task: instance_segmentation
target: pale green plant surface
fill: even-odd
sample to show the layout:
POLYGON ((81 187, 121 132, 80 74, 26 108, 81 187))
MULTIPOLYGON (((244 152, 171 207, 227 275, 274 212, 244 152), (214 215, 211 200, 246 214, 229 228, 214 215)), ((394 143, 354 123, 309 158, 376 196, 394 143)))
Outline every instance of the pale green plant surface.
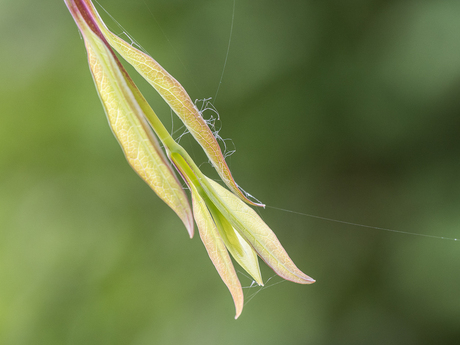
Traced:
POLYGON ((99 38, 86 26, 84 21, 80 21, 85 38, 86 48, 88 52, 89 63, 97 89, 105 109, 110 125, 122 148, 128 161, 133 168, 156 193, 165 202, 177 213, 184 223, 191 236, 193 236, 193 221, 190 207, 182 187, 172 171, 172 169, 144 117, 141 109, 128 85, 129 81, 124 76, 111 52, 99 38))
POLYGON ((244 304, 244 297, 241 285, 234 267, 231 263, 231 260, 225 243, 221 240, 222 236, 221 232, 218 229, 204 201, 195 189, 195 193, 192 193, 192 197, 193 209, 196 222, 199 229, 200 237, 205 247, 210 258, 217 270, 220 276, 228 288, 235 302, 236 316, 240 315, 244 304))
POLYGON ((104 36, 113 48, 128 62, 151 84, 183 122, 187 128, 204 150, 207 156, 223 181, 234 193, 247 202, 256 206, 264 206, 263 204, 253 202, 243 193, 234 180, 216 139, 193 102, 186 91, 178 81, 173 77, 156 61, 152 57, 136 48, 132 45, 123 40, 108 30, 90 0, 83 0, 93 15, 98 24, 98 28, 103 32, 104 36))
POLYGON ((258 215, 239 198, 253 204, 247 199, 234 182, 217 141, 183 87, 152 59, 138 58, 139 52, 126 43, 120 44, 120 40, 108 31, 89 0, 65 0, 68 7, 84 38, 89 58, 90 67, 110 124, 132 167, 179 216, 186 226, 191 237, 193 237, 193 225, 191 221, 190 208, 183 192, 146 122, 148 121, 164 146, 168 157, 184 179, 192 193, 193 207, 200 234, 213 263, 230 291, 234 300, 237 318, 241 313, 243 305, 243 294, 229 255, 224 253, 227 248, 237 262, 248 272, 259 285, 263 285, 257 255, 261 257, 280 277, 301 284, 310 284, 315 282, 312 278, 300 271, 292 261, 272 231, 258 215), (224 181, 237 193, 238 197, 204 175, 185 150, 173 139, 144 98, 111 49, 109 44, 114 44, 118 49, 136 69, 141 71, 148 64, 147 80, 153 84, 168 104, 180 117, 206 152, 210 158, 219 174, 224 176, 224 181))
MULTIPOLYGON (((217 192, 218 197, 222 200, 225 207, 221 207, 231 225, 247 239, 256 251, 263 259, 277 274, 286 279, 294 282, 304 284, 312 283, 315 281, 299 270, 295 265, 279 242, 276 236, 255 211, 246 205, 233 194, 213 181, 208 179, 209 182, 217 192)), ((221 204, 216 202, 217 206, 221 204)), ((258 280, 253 276, 256 281, 258 280)))

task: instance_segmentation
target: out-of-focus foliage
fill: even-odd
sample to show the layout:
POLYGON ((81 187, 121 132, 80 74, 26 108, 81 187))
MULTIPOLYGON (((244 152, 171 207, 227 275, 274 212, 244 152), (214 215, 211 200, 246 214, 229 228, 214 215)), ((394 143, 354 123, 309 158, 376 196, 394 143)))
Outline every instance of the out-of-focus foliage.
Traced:
MULTIPOLYGON (((177 218, 131 170, 109 129, 88 69, 83 44, 63 1, 0 0, 0 344, 287 344, 456 344, 459 338, 460 308, 460 243, 370 230, 316 220, 271 209, 259 211, 298 265, 318 280, 312 287, 285 282, 262 290, 250 302, 238 321, 232 320, 233 304, 198 239, 190 241, 177 218)), ((238 183, 268 205, 312 214, 412 232, 459 238, 460 234, 460 5, 457 1, 238 1, 228 64, 216 104, 223 121, 221 136, 233 138, 238 151, 227 160, 238 183)), ((232 1, 110 1, 99 1, 141 45, 183 84, 193 98, 214 97, 224 62, 232 12, 232 1)), ((137 80, 166 124, 171 113, 146 85, 137 80)), ((207 161, 197 147, 188 145, 196 161, 207 161)), ((246 300, 259 288, 246 289, 246 300)), ((264 276, 270 278, 270 271, 263 266, 264 276)), ((123 32, 112 22, 113 31, 123 32)), ((281 281, 275 277, 265 285, 281 281)), ((188 147, 187 136, 180 141, 188 147)))

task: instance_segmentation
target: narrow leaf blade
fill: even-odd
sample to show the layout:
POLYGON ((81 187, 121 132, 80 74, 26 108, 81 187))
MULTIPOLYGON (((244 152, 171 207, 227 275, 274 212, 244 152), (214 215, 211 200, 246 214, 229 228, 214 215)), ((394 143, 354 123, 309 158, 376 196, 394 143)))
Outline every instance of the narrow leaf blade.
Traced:
POLYGON ((207 208, 205 203, 198 193, 192 189, 192 201, 195 218, 201 239, 207 251, 210 258, 218 272, 221 278, 228 288, 234 301, 236 312, 235 319, 238 318, 242 311, 244 302, 244 297, 241 285, 239 281, 230 257, 228 253, 225 245, 213 220, 207 208))
POLYGON ((228 250, 241 267, 258 283, 256 284, 263 286, 263 282, 259 266, 257 254, 251 246, 247 242, 233 227, 225 217, 216 208, 212 213, 221 236, 228 250))
POLYGON ((104 107, 111 128, 122 148, 128 162, 139 175, 156 193, 166 203, 175 211, 184 223, 191 237, 193 236, 193 216, 185 192, 174 174, 146 120, 131 90, 134 84, 128 85, 126 74, 110 49, 95 31, 97 26, 88 24, 74 1, 68 0, 66 2, 84 38, 90 67, 97 90, 104 107))
POLYGON ((244 203, 232 193, 221 186, 209 178, 208 181, 218 196, 217 198, 212 197, 212 192, 208 190, 208 195, 210 195, 216 205, 233 226, 240 234, 244 238, 247 240, 258 254, 278 275, 287 280, 302 284, 310 284, 316 281, 301 271, 300 271, 290 258, 273 232, 258 215, 255 211, 244 203), (223 201, 219 206, 218 198, 223 201))
POLYGON ((236 195, 249 204, 256 206, 266 206, 262 204, 254 202, 248 198, 239 187, 233 178, 223 155, 220 147, 216 139, 188 94, 179 82, 173 77, 156 61, 151 57, 123 40, 111 32, 105 25, 90 0, 83 0, 87 5, 91 11, 105 37, 112 47, 144 77, 156 90, 163 98, 182 121, 193 136, 201 146, 221 178, 224 182, 236 195))

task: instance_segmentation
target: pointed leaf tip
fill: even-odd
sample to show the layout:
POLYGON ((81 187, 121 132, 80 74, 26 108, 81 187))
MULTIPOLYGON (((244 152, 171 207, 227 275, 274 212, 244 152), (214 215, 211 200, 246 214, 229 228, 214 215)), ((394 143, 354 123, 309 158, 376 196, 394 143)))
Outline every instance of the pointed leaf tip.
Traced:
POLYGON ((223 281, 231 293, 234 303, 236 311, 235 319, 239 317, 242 311, 244 303, 244 297, 241 285, 231 259, 228 253, 225 245, 222 239, 211 215, 204 201, 193 186, 192 184, 191 187, 193 211, 201 239, 211 260, 223 281))
POLYGON ((147 82, 151 84, 182 121, 194 138, 201 146, 224 183, 241 199, 252 206, 265 207, 263 203, 252 201, 238 186, 233 177, 217 140, 196 106, 182 85, 171 75, 155 60, 150 56, 120 38, 109 30, 102 20, 94 6, 90 0, 78 0, 84 2, 105 38, 116 51, 141 74, 147 82))
POLYGON ((150 127, 146 121, 143 108, 149 107, 144 99, 101 34, 97 23, 82 0, 66 0, 67 5, 83 36, 88 54, 89 64, 97 90, 104 107, 111 128, 122 148, 128 162, 138 174, 156 193, 164 202, 174 210, 184 223, 190 236, 193 237, 193 216, 187 197, 181 186, 150 127))
MULTIPOLYGON (((257 253, 278 275, 287 280, 302 284, 309 284, 314 283, 313 279, 298 269, 287 253, 284 249, 274 233, 265 223, 254 210, 247 205, 232 193, 211 179, 206 179, 219 196, 213 197, 213 192, 208 192, 216 205, 232 225, 240 234, 254 249, 257 253)), ((207 186, 203 185, 204 189, 207 186)))
POLYGON ((222 239, 227 249, 240 266, 256 281, 258 285, 263 285, 263 282, 259 266, 257 253, 254 250, 247 242, 232 226, 229 222, 214 205, 207 205, 210 210, 215 223, 222 239))

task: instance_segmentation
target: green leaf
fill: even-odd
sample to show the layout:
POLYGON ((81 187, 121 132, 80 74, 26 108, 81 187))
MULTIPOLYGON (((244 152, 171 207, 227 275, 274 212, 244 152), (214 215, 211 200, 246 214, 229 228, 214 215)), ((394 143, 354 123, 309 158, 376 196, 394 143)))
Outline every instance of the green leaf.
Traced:
POLYGON ((156 90, 163 98, 182 121, 193 136, 201 146, 221 178, 230 189, 244 201, 255 206, 265 206, 262 204, 253 202, 243 193, 234 180, 225 160, 219 145, 216 139, 193 102, 186 91, 178 81, 173 77, 157 62, 152 57, 137 49, 114 34, 106 27, 90 0, 82 0, 89 8, 105 38, 116 51, 140 73, 156 90))
POLYGON ((107 115, 108 121, 114 134, 121 146, 128 162, 139 175, 156 193, 166 203, 175 211, 184 223, 191 237, 193 236, 193 222, 192 213, 185 193, 160 147, 145 118, 144 114, 132 90, 136 88, 110 48, 103 40, 100 32, 88 13, 84 12, 85 8, 76 1, 66 0, 67 5, 83 36, 88 54, 89 64, 97 90, 107 115))
POLYGON ((217 194, 217 196, 202 183, 202 186, 214 204, 222 213, 234 228, 254 249, 257 253, 278 275, 287 280, 302 284, 310 284, 316 281, 298 269, 290 258, 273 232, 257 214, 255 211, 230 192, 211 179, 206 179, 217 194))
POLYGON ((263 286, 263 282, 259 266, 257 254, 254 250, 238 232, 233 227, 230 223, 214 205, 212 205, 213 211, 211 212, 213 216, 222 239, 233 257, 244 270, 249 273, 258 284, 259 285, 263 286))
POLYGON ((218 272, 221 278, 228 288, 233 298, 236 310, 235 319, 239 317, 243 309, 244 297, 241 285, 239 281, 230 257, 227 251, 226 246, 214 222, 212 217, 207 208, 206 204, 193 186, 192 183, 192 201, 194 214, 201 239, 207 251, 210 258, 218 272))

